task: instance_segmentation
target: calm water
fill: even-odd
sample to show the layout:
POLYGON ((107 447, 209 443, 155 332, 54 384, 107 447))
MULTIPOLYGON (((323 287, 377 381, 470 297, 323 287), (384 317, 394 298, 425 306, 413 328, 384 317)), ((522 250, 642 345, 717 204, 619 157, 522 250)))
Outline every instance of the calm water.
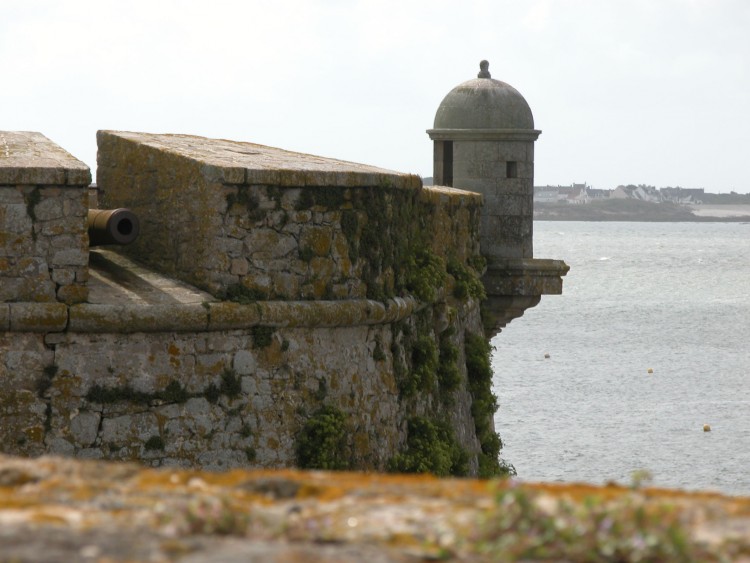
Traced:
POLYGON ((750 495, 750 224, 546 222, 535 222, 535 257, 564 259, 571 267, 561 296, 548 296, 494 339, 495 390, 501 406, 494 420, 505 445, 501 456, 516 467, 520 479, 529 480, 606 482, 612 480, 629 485, 632 471, 646 469, 653 475, 653 485, 690 489, 712 489, 731 494, 750 495), (710 424, 712 432, 703 432, 703 424, 710 424))

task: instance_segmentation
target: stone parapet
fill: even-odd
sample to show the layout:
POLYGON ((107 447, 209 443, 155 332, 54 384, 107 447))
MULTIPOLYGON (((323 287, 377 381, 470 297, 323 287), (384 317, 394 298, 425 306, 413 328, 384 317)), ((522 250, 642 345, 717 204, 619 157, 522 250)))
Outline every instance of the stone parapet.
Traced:
MULTIPOLYGON (((125 252, 153 267, 224 299, 238 289, 264 299, 340 299, 368 297, 373 293, 362 273, 374 269, 359 249, 359 238, 375 205, 392 206, 392 210, 380 209, 380 236, 394 239, 405 238, 394 209, 415 209, 413 201, 422 186, 419 177, 353 163, 285 151, 260 145, 188 136, 99 131, 98 181, 102 207, 128 207, 140 217, 141 235, 125 252)), ((414 225, 414 216, 402 218, 405 224, 414 225)))
POLYGON ((104 131, 98 133, 99 149, 98 181, 103 208, 128 207, 141 218, 141 238, 123 252, 168 275, 193 285, 222 300, 246 297, 250 300, 340 300, 370 298, 380 300, 401 295, 405 281, 401 267, 409 262, 409 254, 422 244, 447 260, 450 254, 462 261, 479 252, 477 228, 482 196, 448 188, 423 189, 419 177, 369 166, 286 151, 260 145, 180 135, 158 135, 104 131))
POLYGON ((92 178, 87 167, 41 134, 32 132, 0 132, 0 301, 55 302, 75 303, 85 301, 87 296, 86 288, 88 255, 88 242, 86 230, 87 188, 92 178))
POLYGON ((22 132, 0 131, 0 185, 30 185, 87 186, 92 182, 89 168, 43 135, 37 132, 22 132))

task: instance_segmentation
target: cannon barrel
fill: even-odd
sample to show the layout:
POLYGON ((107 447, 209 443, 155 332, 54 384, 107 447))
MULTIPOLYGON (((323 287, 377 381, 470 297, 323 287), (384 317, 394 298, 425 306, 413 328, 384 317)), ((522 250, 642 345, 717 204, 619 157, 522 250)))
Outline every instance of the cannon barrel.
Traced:
POLYGON ((89 246, 110 245, 126 245, 135 241, 139 234, 139 220, 136 214, 124 208, 110 210, 96 209, 89 209, 88 213, 87 222, 89 241, 89 246))

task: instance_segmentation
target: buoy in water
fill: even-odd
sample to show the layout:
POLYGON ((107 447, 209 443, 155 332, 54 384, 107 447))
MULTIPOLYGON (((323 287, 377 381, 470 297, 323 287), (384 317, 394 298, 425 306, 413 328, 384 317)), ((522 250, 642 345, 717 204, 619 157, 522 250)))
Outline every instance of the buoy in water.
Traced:
POLYGON ((550 358, 550 354, 549 353, 545 353, 544 356, 545 359, 549 359, 550 358))
POLYGON ((653 368, 648 368, 647 373, 649 374, 653 374, 654 372, 653 368))
POLYGON ((703 431, 706 432, 710 432, 711 430, 711 426, 708 424, 704 424, 703 427, 703 431))

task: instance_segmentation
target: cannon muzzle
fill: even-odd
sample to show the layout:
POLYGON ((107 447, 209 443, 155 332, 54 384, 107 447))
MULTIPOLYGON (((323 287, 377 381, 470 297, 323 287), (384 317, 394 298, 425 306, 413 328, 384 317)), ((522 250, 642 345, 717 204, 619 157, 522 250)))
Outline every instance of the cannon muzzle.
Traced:
POLYGON ((112 210, 89 209, 87 221, 89 240, 89 246, 112 245, 126 245, 135 241, 139 234, 139 221, 137 215, 128 209, 121 208, 112 210))

